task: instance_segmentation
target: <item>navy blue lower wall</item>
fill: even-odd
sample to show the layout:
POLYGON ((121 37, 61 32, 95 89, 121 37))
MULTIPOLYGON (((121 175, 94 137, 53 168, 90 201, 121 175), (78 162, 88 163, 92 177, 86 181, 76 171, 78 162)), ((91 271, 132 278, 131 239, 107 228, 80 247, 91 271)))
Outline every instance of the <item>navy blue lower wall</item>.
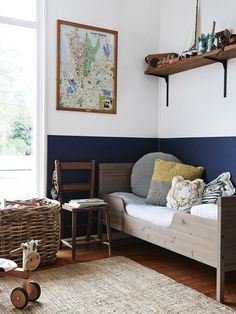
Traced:
MULTIPOLYGON (((95 137, 73 136, 55 136, 49 135, 48 140, 48 197, 50 197, 51 181, 52 173, 54 169, 54 163, 55 159, 63 161, 88 161, 94 159, 98 167, 98 163, 107 163, 112 162, 116 163, 123 162, 135 162, 146 153, 157 151, 158 147, 158 140, 154 138, 129 138, 107 137, 95 137)), ((86 223, 87 217, 84 215, 78 215, 78 223, 82 224, 86 223)), ((71 223, 71 217, 67 212, 64 218, 65 224, 69 226, 71 223)), ((70 228, 65 228, 65 237, 70 237, 71 233, 70 228)), ((77 235, 84 235, 85 231, 85 228, 80 228, 77 235)), ((96 183, 95 181, 96 188, 95 193, 98 189, 98 176, 96 175, 96 183)), ((79 198, 75 194, 72 198, 79 198)), ((97 166, 96 173, 98 173, 98 168, 97 166)), ((92 232, 96 232, 94 228, 92 232)))
POLYGON ((158 150, 158 140, 154 138, 132 138, 110 137, 97 137, 75 136, 60 136, 48 135, 48 194, 51 186, 51 178, 54 167, 54 160, 57 159, 63 161, 88 161, 94 159, 96 163, 123 162, 135 162, 146 153, 153 152, 158 150))
POLYGON ((233 184, 236 185, 236 137, 206 137, 202 138, 168 138, 159 139, 159 150, 164 152, 174 154, 179 158, 185 163, 195 165, 201 165, 205 167, 205 172, 204 179, 208 182, 213 179, 217 177, 221 173, 227 171, 231 172, 233 184))
POLYGON ((51 181, 51 177, 54 167, 54 160, 57 159, 65 161, 86 161, 95 159, 96 163, 115 162, 134 162, 147 153, 156 151, 160 151, 173 154, 179 158, 185 163, 195 165, 201 165, 205 167, 205 174, 204 178, 207 182, 213 179, 221 173, 225 171, 231 172, 232 180, 236 185, 236 137, 215 137, 193 138, 164 138, 160 139, 148 138, 131 138, 109 137, 96 137, 74 136, 56 136, 50 135, 48 138, 48 196, 50 196, 51 181))

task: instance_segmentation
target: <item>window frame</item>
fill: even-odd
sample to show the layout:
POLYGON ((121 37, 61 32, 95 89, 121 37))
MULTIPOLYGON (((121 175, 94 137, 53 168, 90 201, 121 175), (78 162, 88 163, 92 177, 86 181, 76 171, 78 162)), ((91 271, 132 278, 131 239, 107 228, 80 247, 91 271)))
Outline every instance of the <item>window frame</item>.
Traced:
POLYGON ((33 137, 33 173, 35 185, 35 197, 41 197, 46 195, 46 168, 47 170, 46 161, 47 152, 46 145, 46 135, 45 93, 45 57, 46 59, 45 48, 46 41, 45 38, 45 0, 36 0, 36 21, 30 21, 14 18, 3 16, 0 15, 0 24, 4 24, 26 28, 31 29, 35 29, 36 33, 36 86, 35 84, 36 94, 35 105, 33 117, 33 124, 34 128, 33 137))

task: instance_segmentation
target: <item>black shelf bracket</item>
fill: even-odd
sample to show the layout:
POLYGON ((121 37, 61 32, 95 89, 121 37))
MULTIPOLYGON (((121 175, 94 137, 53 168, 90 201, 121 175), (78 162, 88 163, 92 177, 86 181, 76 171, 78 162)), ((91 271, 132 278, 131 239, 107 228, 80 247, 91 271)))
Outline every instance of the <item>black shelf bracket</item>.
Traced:
POLYGON ((164 78, 166 83, 166 105, 168 108, 169 104, 169 75, 162 75, 150 73, 147 74, 150 75, 158 77, 163 78, 164 78))
POLYGON ((166 105, 168 108, 169 104, 169 75, 162 75, 164 76, 160 75, 157 75, 157 76, 165 79, 166 85, 166 105))
POLYGON ((169 76, 165 76, 164 78, 166 82, 166 105, 168 108, 169 104, 169 76))
POLYGON ((227 60, 222 60, 217 58, 211 57, 204 57, 206 58, 222 64, 223 65, 224 73, 224 96, 226 99, 227 95, 227 67, 228 63, 227 60))

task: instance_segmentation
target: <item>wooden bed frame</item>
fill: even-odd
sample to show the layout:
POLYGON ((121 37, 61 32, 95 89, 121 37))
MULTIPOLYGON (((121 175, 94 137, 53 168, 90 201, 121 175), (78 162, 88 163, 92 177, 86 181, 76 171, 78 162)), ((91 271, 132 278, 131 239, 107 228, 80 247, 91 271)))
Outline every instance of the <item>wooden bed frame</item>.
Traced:
POLYGON ((130 179, 133 163, 105 163, 99 165, 99 194, 109 205, 110 211, 111 227, 118 230, 139 238, 185 256, 216 268, 216 301, 224 303, 224 290, 225 272, 236 270, 236 196, 220 198, 218 202, 219 208, 218 217, 217 221, 207 219, 181 212, 175 213, 170 227, 163 227, 131 216, 126 213, 124 202, 121 198, 109 195, 109 193, 116 192, 130 192, 130 179))

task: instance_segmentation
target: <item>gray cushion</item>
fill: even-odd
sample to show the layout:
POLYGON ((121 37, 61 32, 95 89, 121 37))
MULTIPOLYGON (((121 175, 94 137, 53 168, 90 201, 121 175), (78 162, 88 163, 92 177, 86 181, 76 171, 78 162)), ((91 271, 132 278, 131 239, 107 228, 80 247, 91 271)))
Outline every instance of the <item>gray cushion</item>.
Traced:
POLYGON ((154 152, 145 155, 136 162, 133 167, 131 177, 131 183, 132 193, 133 193, 141 197, 146 198, 148 194, 149 189, 154 168, 155 160, 158 159, 169 161, 177 162, 181 163, 181 161, 176 157, 170 154, 168 154, 160 152, 154 152))
POLYGON ((166 206, 166 198, 169 191, 171 187, 171 182, 155 181, 151 181, 151 182, 148 194, 146 200, 147 203, 152 205, 159 206, 166 206))

